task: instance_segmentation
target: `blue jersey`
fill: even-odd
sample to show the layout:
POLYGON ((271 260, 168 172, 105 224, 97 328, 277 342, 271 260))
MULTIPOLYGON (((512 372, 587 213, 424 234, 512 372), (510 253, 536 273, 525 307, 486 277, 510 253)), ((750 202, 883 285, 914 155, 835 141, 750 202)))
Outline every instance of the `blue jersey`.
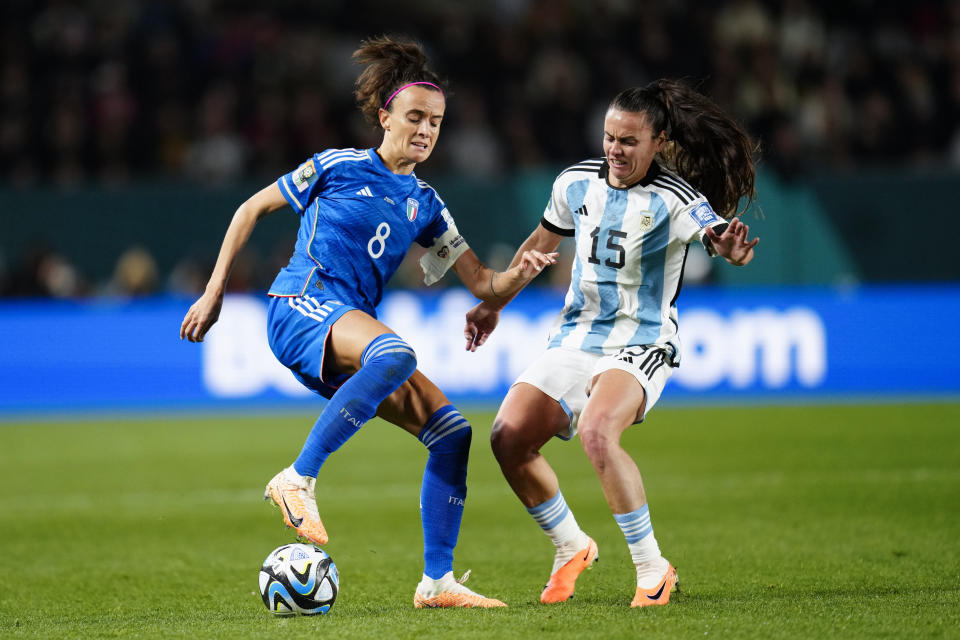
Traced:
POLYGON ((384 285, 396 271, 414 241, 436 253, 432 260, 442 262, 444 271, 467 248, 444 204, 434 189, 414 175, 395 174, 386 167, 374 149, 332 149, 313 156, 294 171, 279 178, 277 183, 284 196, 301 218, 295 250, 288 265, 281 270, 270 288, 269 295, 280 297, 315 295, 330 296, 373 315, 382 296, 384 285))

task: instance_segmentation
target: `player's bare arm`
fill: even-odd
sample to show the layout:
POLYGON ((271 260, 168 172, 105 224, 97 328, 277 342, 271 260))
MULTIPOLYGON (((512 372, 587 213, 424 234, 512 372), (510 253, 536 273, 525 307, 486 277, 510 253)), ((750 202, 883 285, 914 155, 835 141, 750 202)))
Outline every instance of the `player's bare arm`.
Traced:
MULTIPOLYGON (((466 340, 466 350, 474 351, 483 344, 498 324, 500 311, 522 288, 510 295, 505 294, 489 300, 483 300, 466 314, 466 323, 463 336, 466 340)), ((523 258, 524 252, 533 251, 556 256, 556 251, 563 237, 546 229, 539 224, 518 249, 510 265, 511 268, 519 264, 523 258)))
POLYGON ((181 325, 180 334, 181 340, 185 338, 191 342, 202 342, 205 335, 219 317, 227 282, 237 256, 246 244, 257 222, 266 215, 287 205, 278 185, 274 183, 256 193, 238 207, 227 230, 213 271, 202 296, 190 307, 181 325))
POLYGON ((454 263, 453 267, 459 278, 472 294, 483 301, 495 301, 502 297, 512 297, 546 267, 556 263, 557 253, 546 253, 536 250, 524 250, 507 271, 499 272, 483 265, 473 251, 469 249, 454 263))
POLYGON ((759 242, 759 237, 749 241, 749 226, 742 222, 735 216, 724 231, 718 235, 712 228, 706 228, 706 234, 717 254, 723 257, 732 265, 741 266, 748 264, 754 257, 753 249, 759 242))

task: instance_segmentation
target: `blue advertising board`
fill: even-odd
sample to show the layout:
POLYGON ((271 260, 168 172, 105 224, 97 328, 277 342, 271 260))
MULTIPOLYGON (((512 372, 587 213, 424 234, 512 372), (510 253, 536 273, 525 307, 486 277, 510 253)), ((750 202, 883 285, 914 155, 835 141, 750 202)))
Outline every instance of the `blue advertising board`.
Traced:
MULTIPOLYGON (((661 403, 823 400, 830 398, 898 398, 960 395, 960 287, 897 286, 852 288, 847 290, 794 288, 693 288, 684 291, 679 301, 682 362, 667 385, 661 403)), ((266 344, 266 299, 256 296, 231 296, 226 300, 220 319, 202 345, 179 341, 178 330, 190 300, 171 298, 124 301, 97 299, 83 302, 17 301, 0 304, 0 416, 89 410, 278 407, 316 409, 318 400, 277 363, 266 344)), ((463 317, 476 300, 462 289, 447 289, 434 293, 394 291, 387 294, 379 309, 379 317, 417 349, 419 367, 457 403, 498 403, 516 376, 546 345, 546 337, 562 303, 562 292, 532 289, 523 293, 503 312, 498 329, 483 347, 473 354, 464 350, 463 317)))

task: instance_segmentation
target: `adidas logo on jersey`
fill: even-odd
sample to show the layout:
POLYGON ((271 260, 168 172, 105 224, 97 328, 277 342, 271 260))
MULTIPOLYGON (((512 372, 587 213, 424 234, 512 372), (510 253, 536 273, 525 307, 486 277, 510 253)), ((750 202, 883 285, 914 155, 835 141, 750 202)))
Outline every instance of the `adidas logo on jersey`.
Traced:
POLYGON ((370 197, 374 197, 369 187, 365 186, 360 190, 355 193, 358 195, 370 197))
POLYGON ((584 205, 574 211, 577 215, 586 216, 588 215, 588 213, 586 205, 584 205))

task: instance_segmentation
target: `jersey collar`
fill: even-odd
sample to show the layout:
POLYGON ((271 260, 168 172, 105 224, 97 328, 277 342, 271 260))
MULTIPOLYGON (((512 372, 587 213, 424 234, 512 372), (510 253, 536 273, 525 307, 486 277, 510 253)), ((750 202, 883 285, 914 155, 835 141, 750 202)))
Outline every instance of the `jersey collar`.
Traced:
POLYGON ((367 148, 367 153, 377 171, 401 183, 404 183, 418 180, 414 171, 407 175, 394 173, 386 166, 376 151, 376 147, 367 148))

